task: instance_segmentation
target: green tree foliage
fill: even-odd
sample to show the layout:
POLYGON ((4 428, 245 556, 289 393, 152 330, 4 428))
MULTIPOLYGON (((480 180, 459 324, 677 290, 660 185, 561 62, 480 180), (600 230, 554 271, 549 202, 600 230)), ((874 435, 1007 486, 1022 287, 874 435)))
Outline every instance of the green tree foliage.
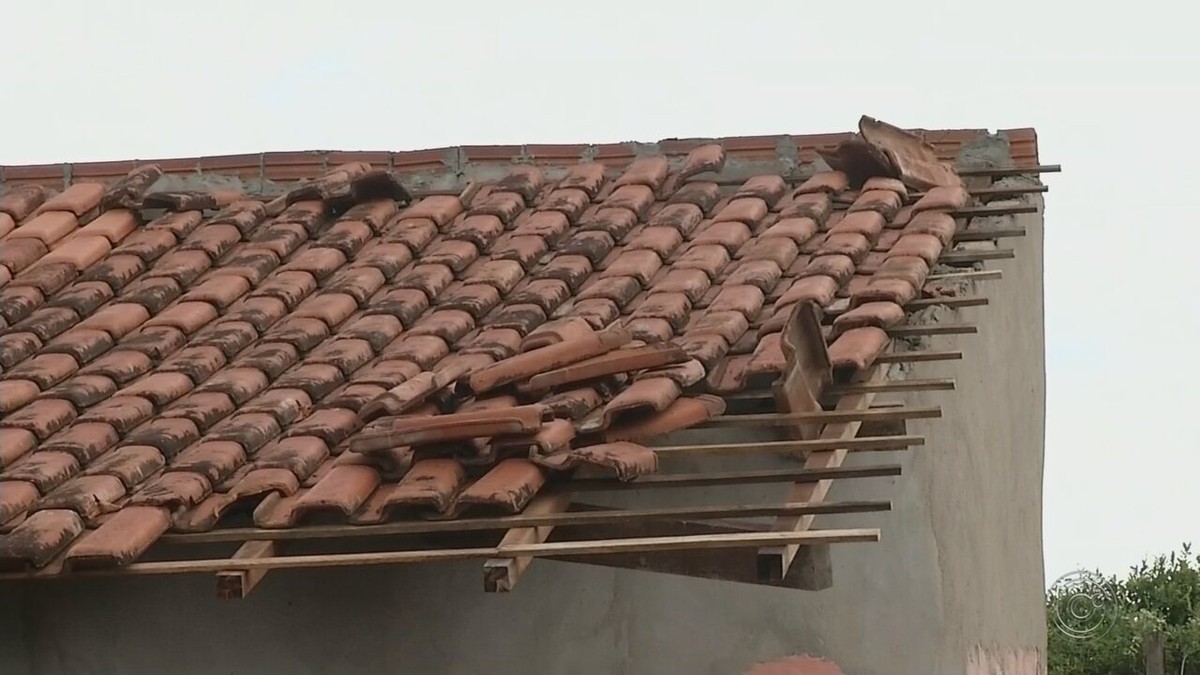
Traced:
POLYGON ((1200 555, 1193 554, 1190 545, 1184 544, 1181 550, 1143 562, 1132 569, 1126 579, 1090 574, 1079 575, 1070 583, 1056 584, 1047 595, 1049 675, 1144 675, 1143 645, 1145 636, 1157 631, 1164 637, 1166 670, 1173 675, 1200 675, 1200 555))

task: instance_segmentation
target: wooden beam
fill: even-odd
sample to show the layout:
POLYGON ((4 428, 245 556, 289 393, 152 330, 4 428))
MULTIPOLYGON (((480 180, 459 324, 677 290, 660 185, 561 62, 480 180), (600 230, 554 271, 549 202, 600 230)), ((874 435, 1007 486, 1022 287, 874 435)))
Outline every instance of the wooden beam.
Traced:
POLYGON ((984 205, 986 206, 967 207, 949 212, 952 217, 959 218, 984 217, 989 216, 1031 214, 1038 213, 1038 207, 1033 205, 1006 205, 994 206, 984 205))
POLYGON ((927 307, 934 306, 944 306, 954 308, 985 306, 989 304, 988 298, 981 296, 964 296, 960 297, 926 298, 915 300, 905 305, 904 309, 907 311, 918 311, 927 307))
MULTIPOLYGON (((1042 184, 1034 185, 1010 186, 994 186, 970 189, 968 191, 971 196, 993 198, 1022 196, 1026 194, 1043 193, 1049 192, 1049 186, 1042 184)), ((914 202, 924 196, 926 192, 913 192, 906 195, 909 201, 914 202)))
MULTIPOLYGON (((550 558, 556 561, 609 567, 716 580, 796 589, 800 586, 799 565, 793 565, 792 572, 780 582, 767 584, 759 580, 757 572, 757 553, 756 549, 730 548, 725 549, 647 552, 582 556, 563 556, 550 558)), ((599 526, 586 530, 589 538, 614 538, 622 536, 671 536, 754 531, 741 524, 690 521, 655 521, 642 523, 632 527, 599 526)), ((562 535, 568 540, 578 533, 568 526, 556 529, 554 539, 562 535)), ((822 544, 801 547, 801 556, 805 551, 823 548, 822 544)))
POLYGON ((981 262, 990 260, 1015 259, 1015 252, 1011 249, 997 249, 989 251, 951 251, 943 253, 938 260, 938 264, 955 264, 981 262))
MULTIPOLYGON (((593 479, 570 481, 570 489, 575 492, 616 491, 706 487, 778 483, 800 483, 826 480, 900 476, 902 472, 900 465, 894 464, 812 469, 754 470, 722 472, 703 472, 683 474, 652 474, 643 476, 631 481, 618 481, 610 479, 593 479)), ((555 486, 551 485, 547 489, 554 490, 555 486)))
MULTIPOLYGON (((731 518, 734 514, 726 507, 698 506, 684 509, 613 509, 597 510, 584 504, 572 504, 571 508, 592 509, 596 512, 555 512, 551 509, 535 514, 531 504, 522 513, 491 518, 465 518, 453 520, 406 520, 369 525, 310 525, 273 530, 256 527, 230 527, 209 532, 163 534, 157 543, 170 544, 209 544, 239 542, 261 543, 265 540, 305 540, 408 536, 412 534, 433 534, 544 527, 587 526, 598 524, 630 524, 644 520, 687 518, 731 518)), ((782 483, 829 478, 869 478, 899 476, 901 467, 894 465, 852 467, 833 472, 807 472, 800 470, 682 473, 657 473, 634 482, 621 482, 615 479, 587 479, 564 483, 575 491, 573 483, 582 483, 580 491, 594 492, 619 490, 669 488, 695 488, 701 486, 782 483)), ((553 484, 543 491, 546 496, 563 494, 562 490, 553 490, 553 484)), ((819 503, 809 508, 821 508, 819 503)))
POLYGON ((872 382, 853 383, 832 388, 826 395, 833 396, 851 396, 870 392, 874 393, 902 391, 930 391, 953 390, 957 387, 954 378, 932 378, 930 379, 887 380, 872 382))
POLYGON ((953 239, 956 242, 987 241, 1002 238, 1019 237, 1023 237, 1027 234, 1025 228, 1016 227, 1014 228, 995 228, 961 229, 955 232, 953 239))
POLYGON ((1048 193, 1050 189, 1048 185, 1042 184, 1034 185, 998 186, 992 186, 981 188, 970 189, 969 192, 972 196, 994 198, 1019 196, 1027 194, 1048 193))
MULTIPOLYGON (((225 570, 217 573, 217 597, 223 599, 241 599, 247 597, 254 588, 265 576, 269 570, 265 569, 235 570, 225 570)), ((244 543, 231 557, 236 560, 270 558, 277 555, 276 541, 266 540, 251 540, 244 543)))
POLYGON ((775 413, 732 415, 723 415, 712 418, 702 425, 692 428, 779 426, 794 424, 800 422, 819 422, 825 424, 833 422, 856 421, 872 421, 879 422, 912 419, 921 419, 940 418, 942 414, 941 408, 937 406, 928 407, 902 407, 839 411, 825 411, 818 413, 775 413))
MULTIPOLYGON (((578 515, 574 512, 531 515, 527 508, 525 513, 509 516, 447 520, 422 520, 400 521, 370 525, 309 525, 287 529, 227 528, 198 533, 166 533, 156 543, 171 545, 231 543, 255 540, 310 540, 448 533, 509 529, 523 527, 559 526, 575 523, 578 515)), ((815 471, 799 469, 649 474, 630 481, 621 481, 610 478, 590 478, 551 483, 542 490, 546 494, 568 492, 622 492, 626 491, 800 482, 837 478, 846 479, 900 476, 901 466, 893 464, 815 471)), ((630 523, 649 516, 623 511, 608 511, 602 516, 585 516, 589 524, 597 519, 630 523)))
POLYGON ((1057 164, 1051 165, 1039 165, 1028 167, 984 167, 958 168, 957 173, 961 176, 986 176, 999 177, 1033 175, 1044 173, 1054 173, 1061 172, 1061 166, 1057 164))
POLYGON ((975 281, 992 280, 998 280, 1002 278, 1003 274, 1001 270, 996 269, 994 270, 978 270, 943 273, 930 275, 926 278, 926 282, 954 280, 971 280, 975 281))
MULTIPOLYGON (((533 556, 490 558, 484 562, 484 589, 488 592, 509 592, 514 588, 521 576, 532 563, 533 556)), ((553 525, 515 528, 506 532, 499 545, 501 549, 514 546, 544 543, 552 532, 553 525)), ((527 505, 523 513, 533 516, 560 514, 569 507, 573 495, 565 493, 540 495, 527 505)))
MULTIPOLYGON (((925 298, 912 301, 904 305, 904 311, 909 312, 915 312, 930 306, 964 307, 985 306, 989 304, 988 298, 980 296, 964 296, 959 297, 925 298)), ((826 322, 843 314, 850 310, 848 303, 839 303, 838 305, 832 306, 824 311, 826 322)), ((760 327, 762 322, 754 322, 751 327, 760 327)))
MULTIPOLYGON (((756 547, 785 544, 801 546, 806 545, 879 541, 879 529, 842 529, 802 532, 753 532, 675 537, 652 537, 523 544, 512 544, 505 546, 286 556, 237 559, 204 559, 134 563, 120 567, 78 570, 61 576, 130 576, 221 572, 231 569, 244 570, 303 569, 339 566, 348 567, 456 561, 502 557, 536 557, 593 555, 616 553, 756 547)), ((37 573, 0 573, 0 579, 31 578, 37 573)))
MULTIPOLYGON (((863 383, 853 383, 831 387, 824 392, 823 396, 826 400, 852 394, 862 393, 867 390, 875 392, 890 392, 944 390, 955 390, 955 381, 951 378, 932 379, 882 380, 877 382, 863 383)), ((728 400, 743 400, 766 399, 770 398, 769 392, 759 389, 728 394, 724 398, 728 400)))
MULTIPOLYGON (((827 450, 810 452, 805 459, 804 469, 828 469, 841 467, 849 452, 849 447, 837 447, 854 440, 862 424, 860 420, 825 425, 819 440, 830 442, 834 446, 827 450)), ((787 542, 765 547, 758 552, 758 578, 770 582, 781 582, 787 576, 800 548, 787 542)), ((827 550, 817 552, 803 563, 806 568, 797 583, 799 587, 813 589, 827 588, 832 582, 827 550)), ((788 492, 786 501, 818 502, 826 500, 832 481, 824 481, 792 484, 788 492)), ((773 531, 798 533, 811 530, 814 515, 777 518, 773 526, 773 531)), ((837 402, 836 411, 868 410, 877 396, 872 390, 844 397, 837 402)), ((865 375, 863 385, 881 383, 886 370, 874 365, 865 375)))
POLYGON ((829 451, 837 449, 864 451, 891 451, 924 444, 924 436, 906 435, 867 438, 833 439, 820 438, 811 440, 757 441, 737 443, 723 443, 662 446, 653 446, 654 451, 661 456, 672 455, 736 455, 790 453, 821 451, 829 451))
POLYGON ((885 331, 892 337, 974 334, 978 333, 978 327, 972 324, 929 323, 925 324, 899 325, 890 327, 885 331))
POLYGON ((876 358, 876 363, 890 363, 923 362, 957 360, 963 360, 963 352, 959 350, 947 350, 943 351, 933 350, 914 350, 906 352, 885 352, 876 358))

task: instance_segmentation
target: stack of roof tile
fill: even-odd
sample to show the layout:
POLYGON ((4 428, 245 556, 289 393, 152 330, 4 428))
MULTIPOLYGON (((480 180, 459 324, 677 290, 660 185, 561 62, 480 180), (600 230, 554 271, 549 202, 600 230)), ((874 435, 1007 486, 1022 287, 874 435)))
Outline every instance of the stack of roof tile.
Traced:
POLYGON ((0 195, 0 414, 0 565, 14 568, 121 564, 135 559, 167 530, 204 531, 239 513, 263 527, 291 527, 322 518, 361 524, 403 517, 454 517, 478 508, 518 512, 550 479, 586 464, 627 479, 657 468, 648 440, 722 413, 724 395, 775 380, 788 365, 779 333, 801 303, 850 307, 826 328, 834 374, 845 378, 869 366, 889 341, 885 329, 898 322, 955 231, 950 212, 969 200, 962 187, 935 187, 910 206, 901 180, 826 170, 793 189, 780 175, 756 175, 730 191, 703 177, 722 170, 725 150, 714 144, 694 148, 684 157, 645 156, 617 171, 595 162, 562 167, 512 166, 505 178, 461 193, 410 198, 393 174, 361 164, 345 164, 269 203, 222 193, 149 193, 158 168, 142 167, 112 187, 81 182, 52 197, 39 187, 16 187, 0 195))

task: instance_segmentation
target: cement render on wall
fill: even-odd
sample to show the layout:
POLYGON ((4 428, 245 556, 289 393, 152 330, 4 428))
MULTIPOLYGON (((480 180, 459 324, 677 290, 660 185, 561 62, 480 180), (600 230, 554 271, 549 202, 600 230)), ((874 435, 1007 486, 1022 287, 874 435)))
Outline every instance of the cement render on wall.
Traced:
MULTIPOLYGON (((1042 599, 1041 501, 1044 415, 1041 216, 1016 216, 1008 222, 1027 228, 1028 236, 1003 242, 1017 250, 1017 259, 988 265, 1005 271, 1003 281, 982 282, 976 292, 989 296, 989 307, 939 313, 924 320, 978 322, 979 335, 935 338, 928 348, 965 350, 965 361, 917 365, 911 377, 956 377, 958 391, 910 395, 906 404, 943 406, 943 419, 909 422, 909 433, 926 434, 927 444, 904 453, 871 453, 850 459, 852 463, 902 462, 905 474, 899 478, 846 481, 834 487, 832 499, 893 499, 893 512, 817 519, 818 527, 881 526, 882 542, 833 547, 834 587, 822 592, 803 592, 538 560, 511 595, 483 594, 480 563, 273 573, 244 601, 217 601, 212 576, 64 581, 0 586, 0 673, 310 674, 325 673, 738 673, 758 660, 805 652, 833 657, 850 675, 907 675, 1044 671, 1045 626, 1042 599)), ((778 500, 783 492, 777 485, 724 492, 728 499, 778 500)), ((670 495, 659 503, 683 502, 685 495, 670 495)))

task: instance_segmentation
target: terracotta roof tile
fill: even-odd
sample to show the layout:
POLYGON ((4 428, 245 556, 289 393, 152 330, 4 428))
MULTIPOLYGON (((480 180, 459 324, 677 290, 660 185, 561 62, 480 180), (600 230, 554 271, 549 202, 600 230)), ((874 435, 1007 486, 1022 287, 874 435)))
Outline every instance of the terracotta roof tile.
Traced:
POLYGON ((7 268, 9 272, 15 275, 38 260, 49 252, 48 246, 39 238, 19 236, 15 237, 16 231, 6 237, 0 249, 0 264, 7 268))
MULTIPOLYGON (((0 367, 0 482, 0 561, 9 566, 103 566, 136 560, 164 531, 220 528, 225 515, 252 504, 258 526, 294 527, 317 518, 362 524, 437 514, 442 519, 482 511, 519 512, 552 477, 586 464, 627 479, 657 468, 654 450, 638 444, 723 414, 723 395, 776 379, 786 363, 780 332, 798 302, 838 303, 828 352, 839 380, 863 371, 888 344, 887 327, 897 325, 956 232, 950 212, 970 202, 962 188, 934 187, 909 208, 903 181, 805 169, 718 177, 729 157, 771 161, 783 136, 708 143, 668 141, 647 155, 621 144, 572 150, 525 146, 536 166, 504 149, 466 148, 464 156, 498 169, 466 192, 409 198, 390 173, 373 169, 354 154, 322 176, 280 155, 278 168, 259 155, 186 164, 200 175, 263 160, 272 179, 311 178, 268 207, 259 201, 213 192, 146 195, 160 168, 140 166, 114 186, 78 183, 57 196, 40 186, 9 188, 0 199, 0 367), (390 433, 394 440, 363 454, 352 448, 390 433), (140 205, 168 211, 142 226, 140 205)), ((397 167, 428 165, 427 156, 379 155, 397 167)), ((786 142, 810 154, 816 142, 790 136, 786 142)), ((910 153, 906 165, 937 175, 910 153)))
POLYGON ((113 337, 104 331, 88 328, 74 328, 50 341, 42 350, 43 354, 55 353, 68 354, 79 364, 87 363, 113 347, 113 337))
POLYGON ((108 377, 97 375, 77 375, 46 392, 45 396, 49 398, 57 398, 69 401, 78 409, 86 408, 102 401, 115 394, 118 388, 116 383, 108 377))
POLYGON ((84 524, 77 514, 68 510, 44 510, 31 515, 0 542, 0 568, 11 570, 32 569, 43 567, 62 551, 84 531, 84 524))

